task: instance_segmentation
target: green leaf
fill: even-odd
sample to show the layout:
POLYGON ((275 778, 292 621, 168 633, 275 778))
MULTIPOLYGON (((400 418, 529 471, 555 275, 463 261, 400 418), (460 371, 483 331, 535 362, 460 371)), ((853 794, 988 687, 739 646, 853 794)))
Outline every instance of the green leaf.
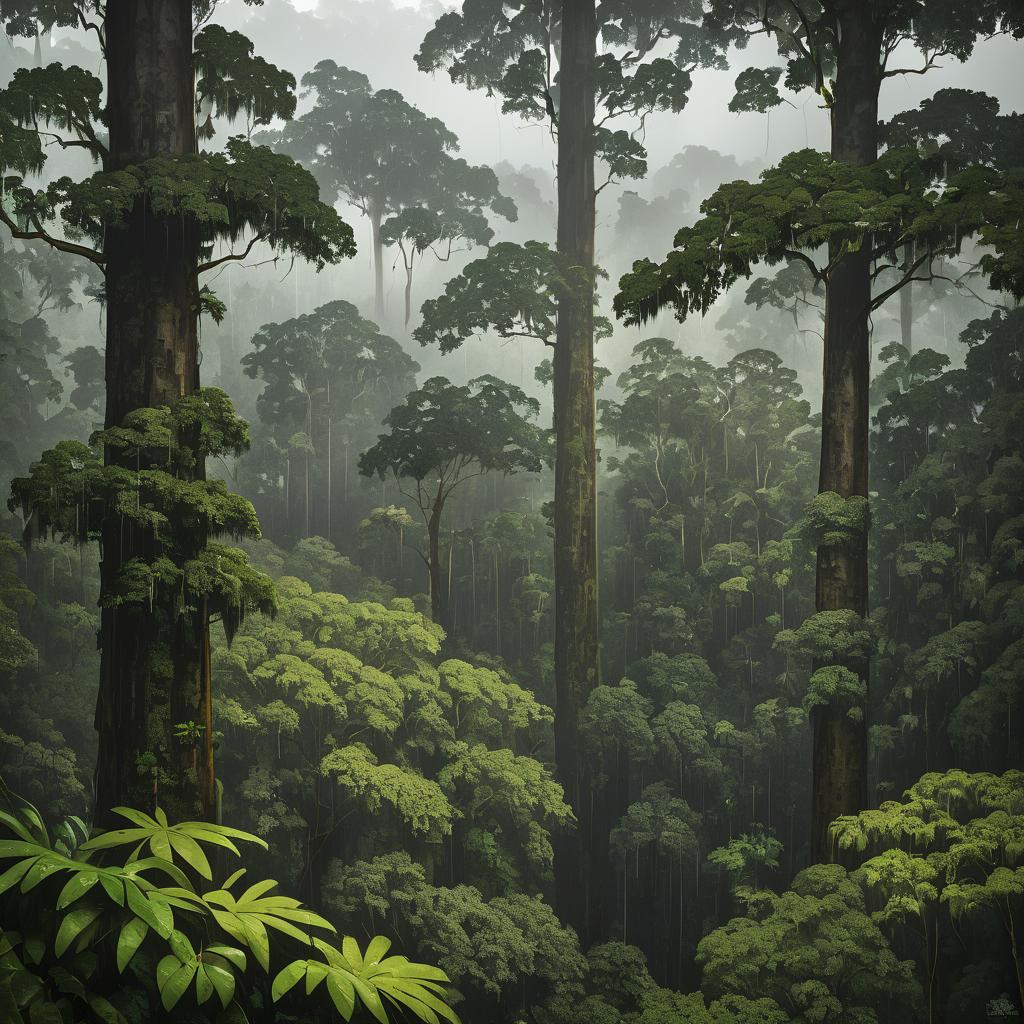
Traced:
POLYGON ((125 902, 125 884, 121 879, 117 878, 111 877, 104 873, 100 875, 100 882, 105 891, 110 899, 118 905, 123 907, 125 902))
POLYGON ((28 843, 35 844, 36 840, 31 833, 17 817, 5 811, 0 810, 0 824, 4 824, 22 840, 28 843))
POLYGON ((230 890, 233 885, 244 876, 246 872, 246 868, 239 868, 228 877, 223 884, 223 888, 226 890, 230 890))
POLYGON ((33 858, 26 858, 15 864, 0 875, 0 895, 18 883, 35 862, 33 858))
POLYGON ((386 954, 392 945, 391 940, 383 936, 375 936, 370 942, 365 952, 364 958, 365 964, 377 964, 386 954))
POLYGON ((265 972, 269 970, 270 949, 268 936, 265 927, 258 921, 254 921, 248 916, 240 919, 246 941, 252 951, 255 958, 265 972))
POLYGON ((79 849, 83 851, 93 851, 113 848, 117 846, 148 840, 151 834, 147 828, 135 828, 133 829, 118 829, 106 831, 89 839, 79 849))
POLYGON ((60 870, 63 866, 50 853, 38 858, 23 878, 20 889, 22 893, 27 893, 56 871, 60 870))
POLYGON ((171 976, 178 970, 181 965, 180 961, 174 955, 166 955, 158 963, 156 971, 156 976, 158 991, 161 991, 171 976))
POLYGON ((101 907, 84 907, 72 911, 65 916, 58 930, 54 944, 55 955, 60 958, 78 935, 98 918, 103 911, 101 907))
POLYGON ((59 1009, 55 1003, 33 1002, 29 1008, 29 1016, 30 1024, 64 1024, 62 1015, 59 1009))
POLYGON ((316 961, 307 961, 306 980, 306 994, 311 995, 322 981, 328 976, 329 970, 327 966, 316 961))
POLYGON ((169 907, 152 901, 139 890, 136 884, 132 882, 125 882, 125 888, 129 909, 146 923, 164 939, 169 939, 173 926, 173 916, 169 907))
POLYGON ((197 1004, 201 1006, 214 994, 214 985, 207 972, 206 966, 201 964, 198 968, 195 974, 195 987, 197 1004))
POLYGON ((178 930, 173 930, 170 935, 168 942, 172 952, 178 959, 182 963, 188 963, 196 960, 196 954, 189 939, 185 934, 178 930))
POLYGON ((34 842, 15 840, 0 840, 0 859, 7 859, 16 857, 35 856, 50 852, 45 848, 34 842))
POLYGON ((171 1011, 181 998, 191 983, 197 971, 197 963, 194 962, 180 965, 177 970, 169 975, 160 991, 162 1005, 166 1011, 171 1011))
POLYGON ((351 980, 339 971, 334 969, 329 976, 327 982, 328 992, 334 1005, 343 1018, 347 1021, 351 1019, 355 1008, 355 990, 351 980))
POLYGON ((119 935, 116 954, 118 971, 122 974, 149 932, 149 925, 138 917, 134 917, 123 926, 119 935))
POLYGON ((219 944, 216 944, 205 947, 205 953, 212 953, 222 957, 234 966, 239 972, 244 972, 246 968, 246 958, 244 952, 236 948, 219 944))
POLYGON ((380 1024, 388 1024, 388 1018, 377 990, 357 976, 352 975, 352 983, 361 1001, 380 1024))
POLYGON ((101 996, 95 995, 87 995, 87 1001, 94 1014, 98 1017, 103 1024, 127 1024, 126 1018, 107 1000, 101 996))
POLYGON ((363 959, 359 949, 358 943, 352 936, 344 936, 342 942, 342 953, 351 966, 353 971, 361 971, 363 964, 363 959))
POLYGON ((61 891, 56 906, 59 911, 74 902, 86 893, 95 885, 99 878, 98 873, 94 872, 81 871, 73 874, 61 891))
POLYGON ((272 1001, 277 1002, 303 978, 306 972, 308 961, 296 960, 281 970, 274 979, 271 991, 272 1001))
POLYGON ((235 978, 231 972, 215 964, 205 963, 204 969, 221 1002, 222 1007, 226 1009, 234 995, 235 987, 235 978))

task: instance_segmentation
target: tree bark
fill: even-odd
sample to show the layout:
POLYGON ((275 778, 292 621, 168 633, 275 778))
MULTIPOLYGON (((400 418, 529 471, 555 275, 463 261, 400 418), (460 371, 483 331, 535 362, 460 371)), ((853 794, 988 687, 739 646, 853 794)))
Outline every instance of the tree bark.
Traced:
POLYGON ((569 283, 559 298, 554 367, 555 485, 554 506, 554 587, 556 707, 555 752, 559 777, 578 822, 575 832, 557 837, 555 848, 556 901, 560 916, 578 930, 585 945, 599 935, 604 872, 592 862, 589 773, 578 743, 578 713, 599 681, 595 408, 593 365, 593 284, 595 216, 594 147, 596 17, 594 0, 563 0, 558 123, 558 203, 557 250, 569 268, 569 283))
MULTIPOLYGON (((908 281, 899 291, 900 310, 901 343, 909 354, 913 354, 913 283, 908 281)), ((908 272, 914 261, 914 243, 906 243, 903 248, 904 256, 904 273, 908 272)))
MULTIPOLYGON (((110 808, 122 804, 151 810, 157 802, 173 817, 210 817, 214 811, 208 623, 204 608, 190 614, 172 615, 170 595, 154 594, 150 609, 130 605, 103 608, 101 618, 101 675, 95 722, 99 737, 96 777, 97 820, 110 825, 110 808), (176 723, 193 722, 202 730, 194 740, 174 737, 176 723)), ((157 217, 141 196, 121 227, 109 230, 106 237, 106 427, 118 426, 135 409, 170 404, 198 388, 198 233, 188 218, 157 217)), ((156 157, 181 157, 195 152, 191 3, 187 0, 108 0, 106 18, 110 151, 107 170, 115 170, 156 157)), ((112 513, 103 522, 101 580, 104 594, 116 593, 122 568, 133 558, 151 558, 154 538, 112 513)), ((206 538, 193 536, 188 542, 200 549, 206 538)), ((137 463, 144 469, 148 453, 142 452, 137 463)))
POLYGON ((427 521, 428 541, 428 563, 432 620, 443 628, 447 635, 449 628, 446 612, 447 606, 442 585, 439 535, 443 506, 440 494, 437 496, 427 521))
MULTIPOLYGON (((841 256, 829 279, 826 294, 821 453, 819 492, 834 491, 844 497, 868 495, 868 470, 871 268, 868 244, 841 256)), ((879 61, 883 28, 869 5, 854 0, 834 4, 840 28, 837 52, 837 74, 832 119, 832 156, 848 163, 864 166, 877 160, 878 95, 880 84, 879 61)), ((867 706, 861 721, 852 720, 843 707, 819 706, 813 715, 812 856, 813 863, 831 860, 829 825, 837 816, 855 813, 867 805, 867 706)), ((851 545, 819 548, 817 555, 816 610, 851 609, 864 618, 868 611, 868 555, 866 533, 851 545)), ((864 661, 846 665, 867 683, 870 666, 864 661)))
POLYGON ((375 319, 379 327, 383 325, 384 316, 383 259, 383 244, 381 234, 383 211, 375 201, 371 201, 368 208, 371 225, 371 232, 373 255, 374 283, 374 301, 375 319))

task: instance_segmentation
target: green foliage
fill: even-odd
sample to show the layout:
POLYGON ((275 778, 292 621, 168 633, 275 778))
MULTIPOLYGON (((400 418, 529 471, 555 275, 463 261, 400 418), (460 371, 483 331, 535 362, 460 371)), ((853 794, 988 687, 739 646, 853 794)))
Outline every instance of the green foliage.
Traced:
POLYGON ((707 857, 707 864, 728 872, 734 887, 742 885, 758 885, 760 869, 777 869, 779 865, 778 857, 782 850, 782 843, 771 833, 761 827, 750 833, 744 833, 724 846, 712 850, 707 857))
POLYGON ((927 176, 921 175, 916 150, 891 150, 867 167, 848 166, 822 153, 804 150, 785 156, 776 167, 763 172, 759 183, 737 181, 722 186, 701 204, 702 217, 694 226, 681 228, 675 239, 675 248, 660 265, 641 259, 621 280, 614 310, 629 323, 642 323, 670 305, 681 320, 691 313, 706 313, 713 301, 762 262, 770 266, 802 258, 817 279, 827 281, 839 253, 868 248, 874 260, 889 258, 899 245, 913 242, 921 253, 930 253, 935 257, 956 255, 964 238, 977 234, 982 245, 993 247, 980 261, 992 287, 1020 295, 1024 284, 1016 275, 1017 258, 1014 240, 1008 233, 1021 184, 1017 172, 975 167, 951 176, 945 189, 933 190, 927 176), (829 243, 834 254, 824 263, 816 262, 818 249, 829 243))
MULTIPOLYGON (((697 67, 722 66, 721 46, 730 36, 726 32, 714 37, 700 33, 700 8, 688 2, 605 3, 598 13, 596 30, 607 45, 622 53, 600 53, 592 70, 598 115, 593 130, 594 152, 608 167, 611 177, 641 177, 646 171, 646 152, 637 134, 606 127, 604 122, 621 115, 641 116, 653 110, 681 111, 687 102, 692 73, 697 67), (678 42, 674 60, 652 53, 662 39, 678 42)), ((446 68, 452 81, 473 89, 482 89, 502 97, 502 112, 515 113, 528 121, 549 121, 557 131, 559 94, 557 63, 553 58, 561 36, 561 6, 542 0, 531 0, 511 7, 466 4, 460 9, 444 12, 426 36, 415 59, 420 70, 430 72, 446 68)))
POLYGON ((348 201, 372 220, 375 246, 398 245, 411 288, 415 259, 439 245, 438 258, 448 259, 454 242, 463 241, 468 246, 488 244, 493 236, 487 213, 514 221, 518 215, 513 201, 500 193, 495 173, 487 166, 473 166, 453 154, 459 149, 457 137, 439 119, 428 117, 392 89, 373 90, 367 76, 324 59, 301 79, 306 95, 315 95, 314 107, 270 138, 277 149, 294 157, 312 170, 327 195, 348 201))
MULTIPOLYGON (((789 653, 798 654, 818 660, 837 661, 868 658, 873 646, 871 624, 849 609, 818 612, 806 619, 797 629, 780 631, 775 638, 776 646, 789 653)), ((840 682, 837 677, 833 682, 840 682)))
POLYGON ((259 526, 250 502, 227 491, 224 481, 193 478, 196 458, 242 453, 248 446, 247 425, 235 415, 229 399, 220 389, 201 389, 172 407, 148 408, 129 413, 122 426, 97 432, 90 446, 67 441, 44 453, 27 476, 13 480, 9 509, 20 507, 26 523, 25 539, 51 536, 80 543, 99 538, 104 515, 115 515, 149 533, 153 540, 153 556, 128 560, 115 586, 99 596, 105 606, 169 604, 183 612, 195 613, 203 600, 212 614, 219 614, 229 638, 250 609, 272 613, 276 600, 268 577, 250 567, 242 551, 206 539, 218 535, 259 537, 259 526))
POLYGON ((395 956, 384 959, 391 942, 375 937, 362 954, 355 940, 346 936, 338 946, 321 935, 335 935, 330 923, 291 898, 273 893, 277 883, 270 879, 237 889, 245 868, 234 871, 218 888, 200 892, 193 879, 211 879, 212 870, 203 845, 238 853, 235 840, 266 845, 255 836, 221 825, 192 822, 171 825, 159 807, 153 817, 128 808, 117 809, 134 827, 101 833, 70 848, 53 843, 36 809, 5 792, 0 823, 11 838, 0 840, 0 858, 10 863, 0 877, 0 898, 5 902, 5 930, 0 957, 0 998, 11 1021, 50 1019, 53 1014, 121 1023, 142 1007, 166 1010, 193 1005, 198 1019, 207 1019, 211 1007, 244 1014, 241 988, 265 985, 248 966, 250 956, 265 974, 271 1002, 280 1003, 300 978, 307 977, 306 999, 326 977, 329 999, 345 1021, 362 1005, 382 1024, 387 1024, 386 1004, 411 1011, 418 1019, 435 1024, 439 1015, 456 1024, 458 1019, 443 1001, 447 977, 442 971, 395 956), (315 952, 306 960, 295 961, 275 971, 270 985, 271 957, 279 958, 284 937, 315 952), (103 958, 115 959, 119 982, 113 990, 102 978, 116 966, 103 958), (129 844, 136 848, 125 860, 113 856, 112 851, 129 844), (100 936, 117 934, 116 947, 98 944, 100 936), (150 856, 139 856, 146 845, 150 856))
POLYGON ((340 914, 370 922, 388 919, 401 933, 410 930, 418 936, 419 953, 441 965, 470 1008, 485 1007, 498 996, 520 1001, 528 987, 539 997, 577 982, 585 968, 574 933, 559 922, 550 908, 538 898, 517 894, 486 899, 473 885, 438 887, 427 882, 424 870, 404 853, 395 853, 345 866, 335 861, 325 893, 326 904, 340 914))
POLYGON ((249 121, 249 131, 260 125, 267 125, 275 118, 291 121, 296 107, 294 76, 273 66, 254 53, 254 45, 241 33, 227 30, 218 25, 206 25, 196 36, 194 42, 194 63, 197 74, 196 89, 196 115, 207 114, 207 123, 199 127, 200 136, 209 138, 213 133, 211 117, 223 117, 232 123, 243 110, 249 121))
POLYGON ((365 804, 367 811, 372 814, 380 809, 382 803, 390 804, 414 834, 421 833, 435 841, 450 833, 452 812, 449 804, 437 783, 392 764, 378 765, 370 752, 356 744, 327 754, 321 763, 321 771, 335 778, 342 787, 365 804))
POLYGON ((866 535, 869 524, 869 514, 868 499, 858 495, 844 498, 834 492, 819 492, 806 507, 801 518, 790 532, 790 536, 800 539, 813 548, 849 546, 860 541, 866 535))
MULTIPOLYGON (((564 267, 557 253, 544 242, 529 241, 522 245, 505 241, 492 246, 485 257, 469 262, 459 275, 448 281, 443 294, 424 303, 422 322, 412 334, 423 345, 437 343, 444 354, 457 349, 470 337, 492 331, 500 338, 525 337, 553 345, 558 298, 567 291, 586 284, 579 267, 564 267)), ((595 322, 598 337, 611 335, 608 322, 599 316, 595 322)))
POLYGON ((779 896, 769 893, 762 894, 751 917, 737 918, 702 939, 696 955, 703 968, 703 992, 712 999, 732 995, 736 1010, 749 1007, 748 1001, 765 1000, 761 1008, 793 1021, 876 1019, 897 1009, 913 1018, 921 1006, 922 994, 909 962, 899 960, 865 909, 862 892, 839 865, 818 865, 797 874, 791 890, 779 896))

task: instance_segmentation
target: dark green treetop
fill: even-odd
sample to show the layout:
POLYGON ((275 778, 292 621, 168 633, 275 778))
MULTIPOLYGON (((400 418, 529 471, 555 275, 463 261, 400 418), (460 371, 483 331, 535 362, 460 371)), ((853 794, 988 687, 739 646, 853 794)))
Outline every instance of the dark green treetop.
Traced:
MULTIPOLYGON (((593 129, 595 153, 608 167, 609 178, 642 177, 646 172, 646 150, 636 134, 607 126, 609 121, 622 115, 641 118, 652 110, 681 111, 686 105, 694 71, 701 67, 724 67, 722 44, 736 35, 726 26, 713 36, 701 31, 702 4, 693 0, 646 0, 642 3, 607 0, 597 5, 596 19, 600 37, 609 50, 597 56, 594 74, 597 116, 593 129), (669 40, 677 43, 673 56, 654 56, 655 49, 669 40)), ((424 39, 415 61, 422 72, 446 69, 452 81, 502 97, 502 112, 515 113, 529 121, 548 121, 557 132, 559 96, 558 65, 561 43, 561 5, 550 0, 518 0, 514 3, 471 3, 442 15, 424 39)))
MULTIPOLYGON (((246 256, 258 242, 296 254, 320 267, 355 253, 351 230, 329 204, 320 203, 316 178, 289 158, 237 136, 229 139, 223 151, 154 159, 114 170, 108 169, 101 81, 88 71, 55 62, 44 68, 19 68, 0 97, 0 169, 6 197, 0 219, 16 237, 43 240, 55 248, 102 265, 105 232, 121 226, 136 201, 144 195, 153 214, 188 217, 198 225, 204 253, 199 272, 246 256), (85 149, 102 168, 81 182, 62 177, 37 190, 24 181, 27 175, 41 172, 46 162, 45 143, 85 149), (233 242, 248 234, 246 248, 213 258, 214 243, 221 238, 233 242)), ((214 117, 232 121, 245 112, 252 127, 275 117, 290 118, 295 108, 294 78, 252 54, 252 44, 241 34, 206 24, 195 38, 196 111, 207 118, 200 132, 209 138, 214 117)), ((94 30, 104 46, 103 12, 97 4, 62 1, 51 3, 20 2, 4 5, 5 27, 9 35, 34 35, 39 28, 74 25, 94 30)), ((196 5, 197 24, 204 24, 217 4, 207 1, 196 5)))
POLYGON ((365 475, 393 473, 421 485, 436 472, 445 495, 470 476, 492 471, 510 473, 521 470, 539 472, 546 451, 542 434, 531 421, 539 411, 539 403, 516 387, 486 375, 460 387, 443 378, 433 377, 407 396, 405 403, 392 409, 385 422, 391 430, 360 458, 360 471, 365 475))

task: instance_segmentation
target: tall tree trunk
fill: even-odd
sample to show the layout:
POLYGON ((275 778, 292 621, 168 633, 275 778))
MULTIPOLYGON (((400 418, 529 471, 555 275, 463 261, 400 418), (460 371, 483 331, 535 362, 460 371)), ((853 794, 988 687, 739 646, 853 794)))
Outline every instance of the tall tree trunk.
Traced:
MULTIPOLYGON (((103 608, 101 620, 101 676, 95 723, 99 736, 96 781, 97 817, 109 823, 109 808, 124 804, 150 809, 158 802, 174 817, 208 817, 214 812, 208 622, 204 608, 190 614, 172 615, 168 595, 155 594, 151 609, 130 605, 103 608), (175 737, 176 724, 195 722, 191 737, 175 737)), ((141 196, 121 227, 107 231, 105 249, 107 260, 106 427, 118 426, 133 409, 171 404, 198 388, 197 289, 198 234, 189 219, 157 217, 141 196)), ((192 10, 190 0, 107 0, 106 17, 110 154, 107 170, 115 170, 156 157, 178 157, 196 152, 193 99, 192 10)), ((120 516, 110 514, 103 523, 101 577, 104 593, 116 592, 122 567, 134 557, 150 558, 154 541, 147 531, 137 531, 120 516)), ((188 538, 199 548, 205 537, 188 538)))
MULTIPOLYGON (((868 466, 871 268, 868 245, 841 257, 831 276, 826 291, 821 454, 819 492, 834 491, 844 497, 868 495, 868 466)), ((834 105, 832 109, 832 156, 849 164, 866 165, 876 161, 880 51, 883 25, 876 21, 871 5, 855 0, 845 0, 835 5, 840 27, 834 105)), ((813 715, 812 860, 819 863, 830 859, 829 823, 839 815, 855 813, 867 805, 867 706, 861 721, 854 721, 841 707, 820 705, 813 715)), ((851 545, 819 548, 817 555, 816 610, 851 609, 865 618, 868 611, 868 562, 866 533, 851 545)), ((866 661, 847 665, 867 682, 869 666, 866 661)))
MULTIPOLYGON (((913 282, 907 282, 899 292, 900 308, 901 343, 909 354, 913 354, 913 282)), ((914 243, 905 243, 904 248, 904 273, 908 272, 914 261, 914 243)))
POLYGON ((379 326, 383 326, 384 315, 383 260, 383 244, 381 234, 383 211, 375 201, 371 201, 368 208, 371 225, 371 234, 373 254, 374 284, 374 301, 375 319, 379 326))
POLYGON ((442 581, 439 537, 443 505, 440 494, 434 503, 427 521, 428 541, 428 563, 431 604, 431 616, 434 622, 442 627, 447 634, 449 628, 446 612, 447 604, 443 590, 442 581))
POLYGON ((593 864, 589 845, 592 837, 588 772, 578 744, 578 714, 599 679, 595 414, 593 363, 594 312, 591 276, 594 264, 595 201, 593 128, 595 106, 596 0, 563 0, 559 81, 557 250, 569 266, 582 271, 559 297, 554 369, 555 481, 554 510, 554 586, 556 707, 555 750, 559 777, 578 822, 575 832, 559 837, 555 849, 556 900, 561 917, 577 929, 585 943, 599 935, 598 917, 605 894, 598 891, 605 874, 593 864))

